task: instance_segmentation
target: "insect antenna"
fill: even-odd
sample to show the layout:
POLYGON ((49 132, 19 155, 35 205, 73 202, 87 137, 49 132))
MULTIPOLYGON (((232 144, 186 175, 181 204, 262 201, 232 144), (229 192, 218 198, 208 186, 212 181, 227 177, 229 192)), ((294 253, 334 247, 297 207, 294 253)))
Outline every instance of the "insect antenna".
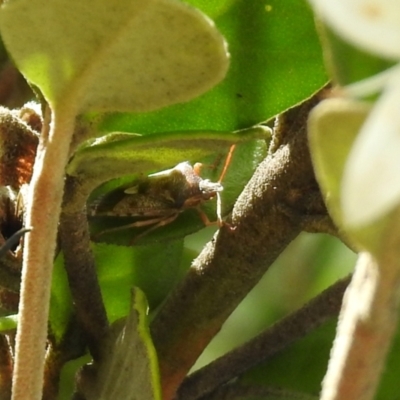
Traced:
MULTIPOLYGON (((234 143, 230 148, 226 159, 224 165, 221 175, 217 183, 221 183, 226 174, 227 170, 232 158, 236 145, 234 143)), ((222 201, 220 192, 216 192, 217 200, 217 207, 216 211, 217 215, 217 222, 219 227, 223 226, 222 213, 222 201)))
POLYGON ((225 162, 224 165, 223 170, 220 177, 218 181, 218 183, 221 183, 226 174, 227 170, 232 158, 234 150, 235 150, 236 144, 232 144, 230 148, 225 162))

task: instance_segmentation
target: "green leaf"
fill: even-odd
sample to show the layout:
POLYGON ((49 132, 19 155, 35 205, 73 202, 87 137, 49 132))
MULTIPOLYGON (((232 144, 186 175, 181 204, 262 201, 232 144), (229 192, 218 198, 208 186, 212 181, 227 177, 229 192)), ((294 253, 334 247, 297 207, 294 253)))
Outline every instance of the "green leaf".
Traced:
POLYGON ((90 110, 149 111, 174 103, 186 101, 208 90, 222 79, 227 71, 228 59, 225 42, 211 22, 198 11, 177 0, 127 0, 115 2, 96 0, 90 2, 55 0, 50 2, 43 0, 10 0, 2 4, 0 11, 0 30, 4 41, 15 62, 30 82, 39 87, 53 109, 66 104, 74 107, 77 113, 90 110))
POLYGON ((62 254, 59 254, 54 263, 52 278, 51 295, 50 301, 49 320, 52 335, 54 336, 56 342, 59 344, 62 340, 71 317, 73 309, 71 294, 69 288, 69 284, 65 268, 62 254))
POLYGON ((270 131, 268 127, 257 126, 245 130, 234 132, 199 131, 162 133, 158 134, 143 136, 117 132, 92 141, 87 142, 77 150, 67 166, 67 173, 85 181, 85 185, 90 186, 91 190, 102 183, 111 179, 127 175, 155 172, 171 167, 184 160, 198 160, 226 149, 232 144, 253 139, 268 138, 270 131))
POLYGON ((266 120, 308 97, 327 81, 321 48, 315 29, 313 15, 305 0, 273 0, 266 2, 262 0, 221 0, 217 1, 187 0, 190 4, 199 8, 212 18, 228 43, 231 56, 231 66, 224 81, 209 92, 189 103, 172 106, 162 110, 139 115, 125 114, 104 114, 97 128, 103 132, 124 131, 147 133, 205 129, 227 131, 246 128, 266 120))
POLYGON ((325 373, 329 357, 330 348, 334 338, 336 321, 332 319, 316 329, 305 337, 297 341, 265 362, 247 372, 240 380, 246 383, 265 385, 268 381, 268 386, 279 387, 291 390, 307 393, 319 393, 321 382, 325 373))
MULTIPOLYGON (((164 244, 145 246, 125 247, 100 244, 93 245, 93 252, 95 257, 97 274, 108 319, 111 323, 129 314, 131 300, 130 294, 132 287, 138 287, 146 294, 151 310, 155 309, 164 299, 171 289, 182 277, 195 255, 183 248, 183 240, 168 242, 168 247, 164 244)), ((72 301, 62 255, 61 253, 56 259, 53 273, 49 320, 52 335, 57 343, 61 343, 65 334, 69 334, 67 329, 73 310, 72 301)))
MULTIPOLYGON (((342 181, 346 163, 355 140, 371 109, 371 104, 338 98, 325 100, 315 107, 310 115, 309 124, 309 134, 311 153, 315 169, 316 176, 325 196, 328 208, 337 225, 343 229, 357 247, 366 249, 378 257, 384 247, 386 230, 390 227, 390 214, 361 227, 350 226, 344 215, 342 202, 343 194, 343 186, 342 181)), ((369 190, 375 190, 372 186, 369 190)))
POLYGON ((146 400, 161 400, 160 377, 159 377, 157 356, 151 339, 147 321, 147 304, 144 294, 138 289, 134 289, 131 309, 127 318, 113 324, 102 360, 97 372, 95 380, 85 384, 84 395, 87 400, 111 400, 118 399, 133 400, 137 399, 146 400))
POLYGON ((345 223, 343 220, 340 197, 341 193, 341 180, 348 155, 355 139, 370 110, 370 106, 365 103, 355 102, 351 100, 337 99, 330 99, 322 102, 311 112, 309 122, 309 135, 312 157, 314 164, 316 174, 320 185, 327 196, 327 201, 331 214, 342 227, 345 223))
POLYGON ((346 221, 349 225, 356 227, 364 226, 379 219, 394 209, 400 204, 400 184, 398 172, 400 168, 400 160, 398 156, 400 152, 400 119, 397 112, 397 105, 400 100, 400 71, 397 77, 393 77, 388 83, 388 87, 375 103, 373 108, 358 134, 346 163, 342 184, 343 188, 342 198, 343 210, 346 221))
POLYGON ((18 321, 18 314, 14 314, 16 315, 12 315, 0 317, 0 332, 5 333, 7 333, 7 331, 14 331, 17 329, 18 321))
POLYGON ((183 249, 183 240, 171 242, 166 246, 164 244, 148 246, 126 247, 97 244, 93 247, 96 262, 98 277, 102 292, 104 303, 107 311, 108 319, 112 322, 127 315, 129 311, 131 302, 130 293, 132 287, 139 287, 147 296, 151 309, 155 309, 164 299, 171 289, 182 276, 183 272, 187 267, 182 265, 183 249))

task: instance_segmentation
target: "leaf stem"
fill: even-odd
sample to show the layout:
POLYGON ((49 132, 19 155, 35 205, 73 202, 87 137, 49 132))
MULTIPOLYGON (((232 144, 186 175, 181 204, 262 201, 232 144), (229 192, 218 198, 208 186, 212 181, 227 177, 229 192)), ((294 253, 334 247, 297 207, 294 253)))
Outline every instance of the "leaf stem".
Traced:
POLYGON ((41 400, 42 394, 44 364, 53 260, 56 243, 57 229, 63 193, 64 172, 68 157, 70 144, 74 126, 74 114, 70 112, 52 113, 47 109, 45 113, 45 119, 35 162, 31 184, 28 196, 27 226, 32 227, 32 231, 27 235, 25 245, 22 270, 21 293, 19 308, 20 317, 17 331, 15 360, 12 390, 12 400, 41 400))

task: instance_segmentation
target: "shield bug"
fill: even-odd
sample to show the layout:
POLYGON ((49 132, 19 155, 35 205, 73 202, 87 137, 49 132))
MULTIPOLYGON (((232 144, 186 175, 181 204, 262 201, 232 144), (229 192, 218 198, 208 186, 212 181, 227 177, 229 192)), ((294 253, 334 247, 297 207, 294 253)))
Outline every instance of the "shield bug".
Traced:
POLYGON ((201 207, 202 203, 217 197, 217 224, 222 225, 220 193, 224 190, 221 182, 227 170, 234 149, 232 145, 227 158, 221 176, 218 182, 212 182, 208 179, 203 179, 200 175, 201 164, 197 163, 193 166, 187 161, 181 163, 170 169, 149 175, 139 179, 133 183, 129 183, 119 187, 102 196, 88 206, 88 217, 94 217, 133 218, 132 222, 101 231, 94 237, 99 237, 106 233, 110 233, 136 227, 148 227, 143 232, 135 236, 132 242, 154 230, 172 222, 183 212, 188 209, 196 209, 205 225, 212 224, 201 207))

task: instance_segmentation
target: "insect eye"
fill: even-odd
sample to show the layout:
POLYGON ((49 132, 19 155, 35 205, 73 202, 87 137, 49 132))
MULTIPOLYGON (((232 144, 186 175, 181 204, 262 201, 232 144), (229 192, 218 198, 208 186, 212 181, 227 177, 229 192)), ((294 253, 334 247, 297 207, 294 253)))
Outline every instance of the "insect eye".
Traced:
POLYGON ((199 186, 200 190, 204 193, 217 193, 223 191, 223 187, 220 183, 216 183, 212 182, 208 179, 207 179, 200 181, 199 186))

